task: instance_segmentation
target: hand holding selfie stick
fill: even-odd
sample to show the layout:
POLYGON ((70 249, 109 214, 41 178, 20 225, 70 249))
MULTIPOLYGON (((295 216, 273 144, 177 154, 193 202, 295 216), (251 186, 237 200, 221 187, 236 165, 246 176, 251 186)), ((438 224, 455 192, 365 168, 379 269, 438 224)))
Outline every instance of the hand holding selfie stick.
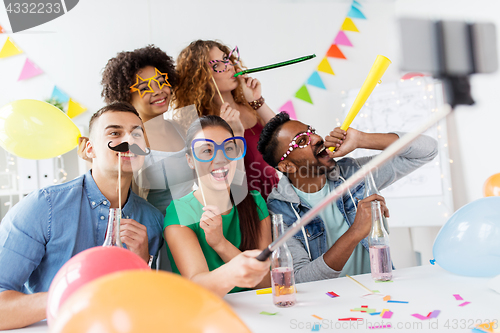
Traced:
MULTIPOLYGON (((384 56, 378 55, 374 63, 371 68, 369 73, 347 115, 343 123, 340 128, 345 131, 349 128, 352 122, 360 110, 363 106, 370 95, 390 64, 392 64, 390 60, 384 56)), ((334 151, 336 147, 329 147, 330 151, 334 151)))
POLYGON ((429 128, 448 115, 451 111, 451 107, 445 103, 443 108, 433 117, 412 132, 408 133, 396 141, 388 147, 381 153, 375 157, 368 163, 364 165, 353 175, 328 195, 324 200, 314 207, 301 218, 296 221, 286 230, 284 234, 272 243, 256 257, 257 260, 264 261, 271 255, 273 251, 283 244, 294 235, 301 230, 302 227, 306 225, 321 212, 350 188, 355 185, 365 177, 368 173, 382 165, 394 156, 401 150, 429 128))

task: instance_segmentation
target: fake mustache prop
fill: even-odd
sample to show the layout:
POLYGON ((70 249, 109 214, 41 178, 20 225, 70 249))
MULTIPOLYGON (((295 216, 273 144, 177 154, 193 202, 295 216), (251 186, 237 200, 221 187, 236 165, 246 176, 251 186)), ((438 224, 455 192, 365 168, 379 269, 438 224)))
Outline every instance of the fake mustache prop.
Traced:
POLYGON ((108 144, 108 148, 114 151, 120 152, 124 153, 130 150, 133 154, 138 155, 142 155, 144 156, 149 154, 151 149, 147 148, 146 147, 146 151, 144 151, 136 144, 129 145, 128 142, 123 142, 113 147, 111 147, 111 140, 108 144))

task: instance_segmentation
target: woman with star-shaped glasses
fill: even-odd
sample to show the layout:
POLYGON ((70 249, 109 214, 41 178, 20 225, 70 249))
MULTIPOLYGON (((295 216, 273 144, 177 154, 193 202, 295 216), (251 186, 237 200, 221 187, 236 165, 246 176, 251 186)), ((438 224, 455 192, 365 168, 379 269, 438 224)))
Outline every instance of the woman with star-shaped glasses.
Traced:
POLYGON ((247 142, 248 150, 244 159, 249 189, 259 191, 265 199, 277 184, 278 180, 276 171, 267 164, 257 150, 257 143, 264 125, 273 117, 274 113, 265 102, 261 92, 261 84, 257 79, 244 75, 234 77, 235 73, 242 70, 242 63, 240 57, 240 50, 237 46, 230 48, 218 42, 209 40, 198 40, 193 42, 181 52, 177 60, 177 69, 179 76, 179 83, 175 89, 175 103, 177 107, 183 107, 194 103, 200 115, 218 115, 227 121, 237 135, 244 136, 247 142))

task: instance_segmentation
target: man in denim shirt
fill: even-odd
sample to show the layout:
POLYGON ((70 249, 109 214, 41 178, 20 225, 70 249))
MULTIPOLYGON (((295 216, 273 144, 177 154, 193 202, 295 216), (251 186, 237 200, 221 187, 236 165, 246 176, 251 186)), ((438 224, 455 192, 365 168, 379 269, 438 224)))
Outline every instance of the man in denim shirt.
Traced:
MULTIPOLYGON (((9 329, 22 327, 44 319, 46 314, 47 291, 53 278, 60 268, 72 257, 83 250, 103 244, 108 220, 109 209, 119 207, 118 196, 118 152, 108 149, 108 142, 113 147, 123 142, 134 143, 144 150, 146 146, 142 121, 134 108, 126 103, 115 103, 105 107, 94 114, 89 123, 90 138, 86 145, 85 152, 93 160, 92 169, 84 175, 66 183, 45 188, 31 193, 11 209, 0 224, 0 329, 9 329)), ((122 216, 120 232, 121 241, 132 251, 148 262, 157 255, 162 239, 162 228, 163 216, 157 209, 130 191, 133 171, 141 167, 145 157, 129 152, 121 154, 121 168, 122 216)))
MULTIPOLYGON (((382 150, 398 139, 401 133, 376 134, 364 133, 351 128, 347 132, 337 128, 324 140, 310 127, 298 121, 290 120, 286 113, 280 113, 270 120, 261 133, 258 148, 267 163, 285 174, 268 198, 268 209, 273 214, 282 214, 285 224, 289 226, 320 202, 334 189, 374 157, 344 158, 334 162, 333 157, 341 157, 358 148, 382 150), (335 152, 328 151, 327 147, 336 147, 335 152)), ((371 228, 371 201, 379 199, 384 214, 388 217, 388 212, 384 198, 379 195, 373 195, 363 199, 365 183, 361 182, 319 215, 287 242, 293 257, 296 282, 304 282, 370 272, 368 245, 365 239, 371 228)), ((373 173, 377 189, 384 188, 433 159, 437 154, 437 142, 430 137, 421 136, 396 156, 373 173)))

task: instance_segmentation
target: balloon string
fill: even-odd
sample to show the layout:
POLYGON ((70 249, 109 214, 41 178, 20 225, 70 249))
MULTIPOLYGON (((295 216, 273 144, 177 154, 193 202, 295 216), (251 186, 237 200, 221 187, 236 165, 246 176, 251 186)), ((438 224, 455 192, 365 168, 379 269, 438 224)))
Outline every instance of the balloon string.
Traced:
POLYGON ((224 102, 224 100, 217 85, 215 80, 213 76, 212 75, 212 80, 215 86, 219 96, 222 102, 223 104, 224 102))

